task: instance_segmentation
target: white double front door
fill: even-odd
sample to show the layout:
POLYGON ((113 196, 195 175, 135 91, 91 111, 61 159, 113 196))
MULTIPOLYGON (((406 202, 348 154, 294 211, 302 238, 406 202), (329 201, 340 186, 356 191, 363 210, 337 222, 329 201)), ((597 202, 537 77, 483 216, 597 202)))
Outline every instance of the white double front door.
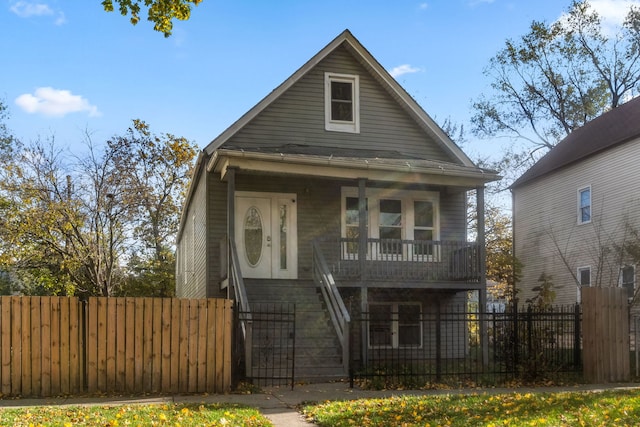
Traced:
POLYGON ((235 200, 236 217, 235 222, 235 236, 238 256, 243 277, 250 278, 276 278, 293 279, 297 278, 297 219, 296 194, 275 193, 237 192, 235 200))

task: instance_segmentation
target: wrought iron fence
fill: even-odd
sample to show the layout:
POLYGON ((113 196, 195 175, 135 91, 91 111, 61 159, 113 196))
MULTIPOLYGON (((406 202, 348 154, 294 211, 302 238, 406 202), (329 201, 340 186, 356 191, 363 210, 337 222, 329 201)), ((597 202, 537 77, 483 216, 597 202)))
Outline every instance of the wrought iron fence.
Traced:
MULTIPOLYGON (((237 342, 236 347, 237 354, 243 355, 244 373, 243 378, 256 385, 263 386, 293 385, 295 368, 295 304, 251 304, 251 312, 238 311, 238 326, 244 322, 247 331, 244 346, 237 342)), ((241 334, 236 334, 236 340, 241 338, 241 334)))
MULTIPOLYGON (((516 380, 531 381, 551 379, 576 378, 582 374, 580 328, 581 312, 579 306, 557 307, 546 309, 509 307, 503 311, 482 312, 472 311, 465 306, 454 309, 440 309, 432 313, 423 313, 419 320, 418 339, 396 339, 377 343, 370 338, 377 333, 375 314, 365 313, 359 318, 352 319, 351 382, 358 381, 372 387, 381 387, 395 385, 418 388, 441 383, 456 385, 497 385, 516 380), (483 339, 480 335, 480 322, 486 322, 488 336, 483 339)), ((393 313, 392 317, 401 325, 402 313, 393 313)), ((403 334, 399 325, 390 333, 403 334)))

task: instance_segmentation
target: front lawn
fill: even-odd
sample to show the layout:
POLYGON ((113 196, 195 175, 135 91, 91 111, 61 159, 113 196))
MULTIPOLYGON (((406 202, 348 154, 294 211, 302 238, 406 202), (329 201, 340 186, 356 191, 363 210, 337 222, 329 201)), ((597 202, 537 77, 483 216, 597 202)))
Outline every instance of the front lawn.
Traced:
POLYGON ((640 421, 640 391, 611 391, 598 393, 592 392, 543 393, 539 394, 525 393, 516 393, 496 395, 483 394, 471 395, 405 396, 384 399, 373 399, 339 402, 328 402, 304 407, 304 413, 308 418, 323 427, 358 426, 400 426, 405 427, 424 426, 493 426, 637 426, 640 421))
POLYGON ((161 404, 152 405, 132 405, 77 407, 59 406, 49 406, 22 408, 6 408, 0 410, 0 426, 59 426, 63 427, 80 426, 189 426, 204 425, 212 427, 227 426, 265 427, 273 425, 255 409, 234 405, 210 404, 195 405, 161 404))

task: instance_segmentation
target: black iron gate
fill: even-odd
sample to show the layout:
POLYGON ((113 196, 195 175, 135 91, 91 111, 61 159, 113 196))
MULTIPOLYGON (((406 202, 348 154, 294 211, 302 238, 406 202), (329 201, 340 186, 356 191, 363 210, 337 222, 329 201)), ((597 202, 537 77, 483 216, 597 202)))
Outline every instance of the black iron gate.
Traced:
POLYGON ((295 359, 295 304, 252 304, 250 312, 239 312, 237 319, 238 330, 237 339, 245 345, 237 345, 235 349, 243 354, 244 377, 247 381, 260 386, 276 386, 289 384, 293 387, 294 381, 295 359))

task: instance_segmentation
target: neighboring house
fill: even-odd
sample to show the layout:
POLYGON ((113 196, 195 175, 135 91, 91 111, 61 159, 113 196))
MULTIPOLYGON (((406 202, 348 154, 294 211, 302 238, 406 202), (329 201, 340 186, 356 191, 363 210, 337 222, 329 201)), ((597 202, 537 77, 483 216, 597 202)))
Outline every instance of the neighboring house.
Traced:
POLYGON ((636 288, 637 266, 632 258, 617 249, 631 242, 638 242, 638 236, 633 236, 633 231, 640 231, 640 194, 635 191, 640 183, 640 169, 637 164, 640 157, 640 98, 636 98, 606 113, 574 131, 552 149, 512 185, 515 256, 523 263, 522 280, 518 283, 520 301, 524 302, 535 294, 531 289, 540 284, 539 279, 542 274, 549 275, 556 293, 555 304, 569 304, 580 302, 580 287, 585 286, 621 286, 627 288, 631 298, 636 288))
MULTIPOLYGON (((253 303, 294 302, 306 314, 297 318, 296 343, 296 377, 344 375, 349 351, 345 321, 366 311, 370 316, 369 328, 358 333, 362 347, 351 346, 352 354, 371 348, 428 348, 435 332, 424 330, 419 320, 438 304, 444 307, 464 303, 468 290, 478 290, 486 297, 482 245, 467 241, 467 191, 478 190, 478 215, 483 215, 484 183, 500 178, 494 172, 478 168, 351 34, 346 30, 207 146, 199 156, 183 213, 177 243, 177 296, 186 298, 228 296, 239 301, 240 310, 248 310, 253 303), (322 313, 312 320, 311 312, 322 313)), ((477 234, 480 243, 485 238, 482 229, 477 234)))

